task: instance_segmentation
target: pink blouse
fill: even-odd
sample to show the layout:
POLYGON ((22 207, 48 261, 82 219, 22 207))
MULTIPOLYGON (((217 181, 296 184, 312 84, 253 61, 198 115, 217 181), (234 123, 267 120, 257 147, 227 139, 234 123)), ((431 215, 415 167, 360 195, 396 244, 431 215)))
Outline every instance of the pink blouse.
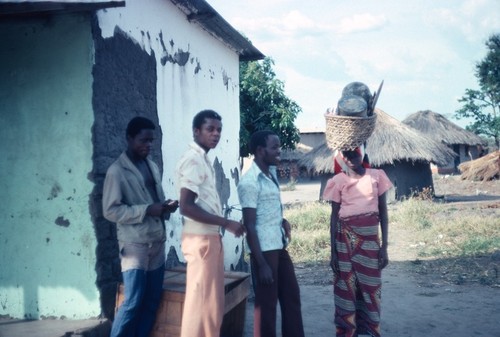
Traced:
POLYGON ((355 178, 348 176, 344 173, 336 174, 333 178, 329 179, 323 193, 323 199, 336 202, 341 204, 339 213, 339 217, 343 218, 355 215, 374 212, 378 213, 378 197, 380 196, 392 187, 392 184, 383 170, 377 169, 366 169, 366 174, 359 178, 355 178))

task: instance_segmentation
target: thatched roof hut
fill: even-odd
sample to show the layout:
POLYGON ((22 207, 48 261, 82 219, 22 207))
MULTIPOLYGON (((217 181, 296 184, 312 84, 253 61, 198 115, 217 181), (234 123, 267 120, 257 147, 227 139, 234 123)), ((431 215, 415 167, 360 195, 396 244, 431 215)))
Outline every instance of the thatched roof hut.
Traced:
POLYGON ((471 146, 484 144, 481 138, 475 134, 462 128, 448 120, 447 118, 440 114, 429 110, 415 112, 404 119, 403 123, 419 131, 425 135, 429 136, 448 145, 461 144, 469 145, 471 146))
POLYGON ((473 133, 464 129, 453 123, 441 114, 433 112, 429 110, 415 112, 406 118, 403 123, 419 131, 426 136, 443 143, 452 148, 457 155, 454 159, 447 163, 438 165, 438 172, 443 173, 448 173, 455 172, 459 164, 462 162, 477 158, 479 155, 483 141, 480 137, 473 133))
POLYGON ((461 178, 465 180, 486 181, 500 178, 500 150, 498 150, 482 157, 477 159, 460 164, 458 168, 461 172, 461 178))
MULTIPOLYGON (((445 145, 424 136, 416 130, 405 125, 381 110, 376 108, 377 119, 374 131, 366 143, 366 149, 372 166, 383 169, 396 187, 389 199, 400 199, 408 196, 425 188, 433 188, 432 175, 430 168, 430 162, 441 164, 446 163, 454 158, 454 152, 445 145)), ((299 162, 299 166, 303 166, 316 174, 324 176, 324 180, 333 175, 333 150, 327 147, 326 142, 304 155, 299 162)))
POLYGON ((300 160, 303 156, 305 154, 312 150, 313 149, 309 146, 300 143, 299 142, 294 150, 282 150, 281 153, 281 161, 296 161, 300 160))
POLYGON ((312 149, 311 147, 303 144, 299 143, 294 150, 282 150, 280 163, 278 166, 278 178, 288 180, 286 179, 296 180, 300 175, 300 168, 298 165, 298 161, 308 152, 312 149))

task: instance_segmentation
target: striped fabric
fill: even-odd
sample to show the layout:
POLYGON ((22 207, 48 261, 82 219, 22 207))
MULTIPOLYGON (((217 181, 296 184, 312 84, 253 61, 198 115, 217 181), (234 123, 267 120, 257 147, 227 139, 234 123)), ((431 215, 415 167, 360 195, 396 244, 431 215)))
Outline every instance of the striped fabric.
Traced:
POLYGON ((381 273, 378 263, 380 245, 378 235, 379 221, 378 214, 365 214, 340 220, 336 237, 336 247, 340 271, 335 275, 334 286, 335 310, 335 322, 337 329, 337 336, 352 337, 362 334, 369 334, 376 337, 380 337, 380 326, 381 273))

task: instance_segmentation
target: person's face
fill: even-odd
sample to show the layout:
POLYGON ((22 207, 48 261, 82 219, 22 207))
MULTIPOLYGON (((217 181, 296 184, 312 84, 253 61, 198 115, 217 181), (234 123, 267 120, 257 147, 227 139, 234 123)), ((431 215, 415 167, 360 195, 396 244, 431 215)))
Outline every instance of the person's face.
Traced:
POLYGON ((135 157, 144 159, 150 154, 152 146, 154 139, 154 135, 153 130, 149 129, 142 129, 135 137, 127 136, 128 146, 129 152, 135 157))
POLYGON ((263 152, 263 161, 268 165, 278 165, 280 161, 281 147, 280 140, 278 136, 276 135, 271 135, 267 137, 266 142, 266 147, 262 148, 263 152))
POLYGON ((216 147, 220 139, 222 128, 222 124, 220 120, 210 118, 206 118, 200 129, 196 128, 194 130, 194 137, 197 144, 207 151, 216 147))
POLYGON ((343 151, 342 153, 345 159, 347 166, 351 169, 355 171, 359 168, 362 167, 362 159, 361 154, 356 151, 343 151))

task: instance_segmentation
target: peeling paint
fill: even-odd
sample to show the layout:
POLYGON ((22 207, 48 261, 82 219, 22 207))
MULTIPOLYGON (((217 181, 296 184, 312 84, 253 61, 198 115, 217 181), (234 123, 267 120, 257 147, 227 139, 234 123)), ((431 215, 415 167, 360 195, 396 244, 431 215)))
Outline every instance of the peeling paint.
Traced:
POLYGON ((226 88, 227 91, 228 89, 228 84, 230 79, 227 75, 226 71, 224 69, 222 72, 222 76, 223 84, 226 88))
POLYGON ((47 199, 48 200, 52 200, 57 197, 60 192, 62 191, 62 187, 56 182, 53 186, 51 190, 50 195, 47 199))
POLYGON ((227 211, 229 210, 228 200, 229 200, 231 194, 230 189, 229 179, 226 177, 223 166, 221 161, 216 157, 213 165, 215 173, 216 179, 216 186, 219 193, 219 198, 224 210, 227 211))
POLYGON ((198 59, 196 59, 196 66, 194 70, 194 73, 197 74, 202 70, 201 65, 198 59))
POLYGON ((179 49, 178 50, 174 55, 174 57, 175 63, 179 64, 181 66, 185 66, 187 63, 189 59, 190 53, 188 52, 184 52, 183 50, 179 49))
MULTIPOLYGON (((91 214, 98 241, 95 253, 89 237, 76 237, 76 247, 82 247, 81 251, 74 250, 74 254, 79 253, 85 261, 89 262, 88 269, 97 269, 97 283, 101 297, 101 304, 104 316, 113 318, 117 283, 121 280, 121 276, 116 235, 116 225, 102 218, 102 181, 108 167, 122 152, 125 144, 123 134, 129 120, 140 112, 141 115, 150 119, 159 126, 157 106, 157 69, 160 63, 164 66, 171 61, 163 35, 160 29, 155 29, 150 32, 160 32, 159 36, 153 33, 154 47, 149 52, 144 49, 151 47, 150 34, 147 30, 142 30, 137 40, 128 34, 120 33, 104 39, 99 35, 95 36, 96 45, 95 62, 93 69, 94 81, 93 109, 95 120, 93 128, 93 169, 89 179, 95 183, 95 188, 92 193, 90 205, 91 214), (96 267, 91 264, 93 255, 98 261, 96 267), (134 41, 140 40, 142 35, 143 47, 134 41), (121 76, 112 76, 118 72, 121 76), (114 109, 119 105, 121 109, 114 109)), ((160 146, 154 146, 151 156, 163 170, 163 157, 160 146)), ((158 127, 155 131, 155 139, 162 143, 162 129, 158 127)))
POLYGON ((66 219, 62 216, 60 216, 55 220, 55 224, 59 226, 65 227, 69 227, 70 225, 70 221, 66 219))
MULTIPOLYGON (((189 60, 190 56, 190 51, 185 51, 179 48, 173 55, 168 52, 163 39, 163 33, 161 30, 159 34, 159 39, 162 49, 162 56, 160 59, 162 66, 165 66, 167 62, 180 65, 181 66, 185 66, 189 60)), ((169 43, 172 50, 174 46, 174 41, 170 39, 169 43)))
POLYGON ((235 183, 235 185, 236 187, 239 183, 239 171, 237 167, 232 168, 234 169, 230 169, 231 176, 235 183))

